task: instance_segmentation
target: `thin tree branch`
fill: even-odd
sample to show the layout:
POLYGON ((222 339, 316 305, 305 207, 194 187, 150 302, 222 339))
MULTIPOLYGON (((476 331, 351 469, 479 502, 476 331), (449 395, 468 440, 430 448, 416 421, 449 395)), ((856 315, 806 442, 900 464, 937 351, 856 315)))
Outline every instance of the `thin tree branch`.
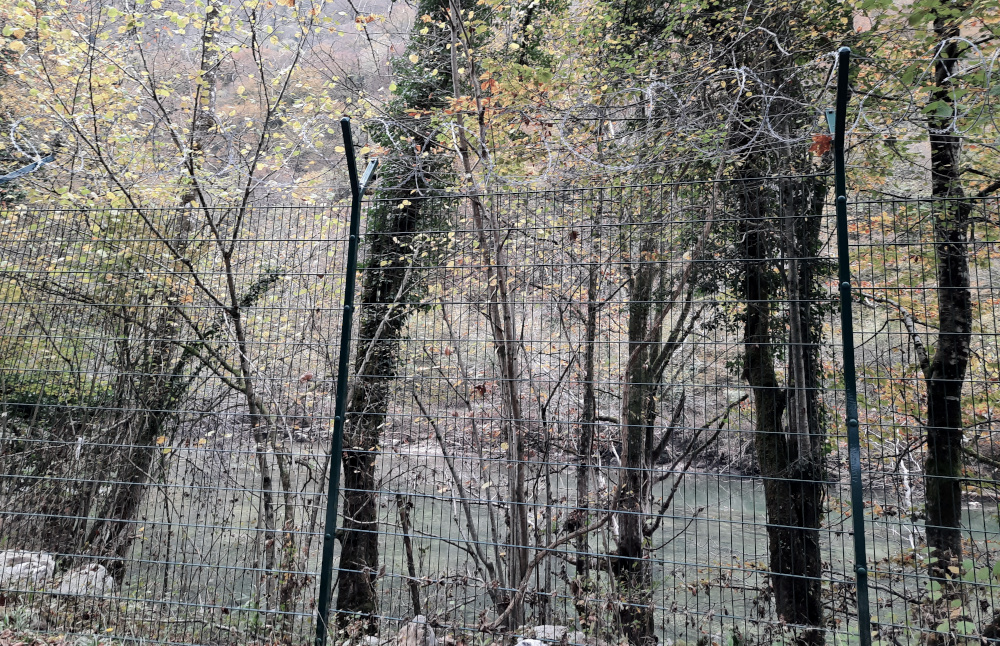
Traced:
POLYGON ((871 299, 872 301, 888 305, 895 309, 900 313, 902 322, 908 333, 914 346, 922 372, 926 378, 930 378, 930 359, 922 338, 916 330, 915 324, 918 323, 926 327, 930 326, 916 320, 912 313, 900 304, 886 297, 882 297, 871 294, 865 294, 859 291, 860 296, 871 299))

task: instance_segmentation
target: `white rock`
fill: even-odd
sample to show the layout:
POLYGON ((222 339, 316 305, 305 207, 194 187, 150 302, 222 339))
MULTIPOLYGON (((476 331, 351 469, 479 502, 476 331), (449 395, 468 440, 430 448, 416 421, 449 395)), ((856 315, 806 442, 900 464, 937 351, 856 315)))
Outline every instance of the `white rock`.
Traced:
POLYGON ((0 587, 11 589, 35 588, 43 586, 53 575, 55 567, 55 560, 47 553, 15 550, 0 551, 0 587))
POLYGON ((557 625, 542 625, 534 627, 534 633, 535 639, 545 641, 556 642, 560 641, 567 632, 567 628, 565 626, 557 625))
POLYGON ((71 569, 66 572, 60 584, 56 590, 56 594, 71 596, 102 596, 114 593, 115 583, 104 566, 97 564, 90 564, 71 569))
POLYGON ((589 636, 582 632, 576 631, 569 634, 566 641, 571 646, 608 646, 606 642, 595 637, 589 636))
POLYGON ((522 639, 517 642, 516 646, 550 646, 537 639, 522 639))
POLYGON ((427 623, 425 615, 418 615, 397 634, 397 644, 400 646, 437 646, 437 640, 434 631, 427 623))

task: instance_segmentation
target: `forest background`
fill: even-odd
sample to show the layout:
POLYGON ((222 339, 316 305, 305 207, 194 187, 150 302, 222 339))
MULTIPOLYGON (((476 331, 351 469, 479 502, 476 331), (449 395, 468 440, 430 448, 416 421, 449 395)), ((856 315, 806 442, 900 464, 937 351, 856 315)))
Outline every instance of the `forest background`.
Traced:
MULTIPOLYGON (((366 573, 380 568, 374 505, 376 454, 408 324, 429 296, 411 275, 442 253, 438 232, 445 217, 427 198, 470 200, 469 228, 495 291, 484 314, 502 384, 513 384, 528 361, 519 341, 501 225, 479 201, 495 191, 568 190, 598 186, 735 181, 727 203, 743 215, 701 229, 684 220, 664 239, 638 247, 623 281, 629 301, 619 314, 630 349, 618 417, 624 473, 615 496, 571 533, 584 554, 587 534, 614 524, 616 561, 606 575, 631 600, 616 611, 616 630, 635 646, 654 639, 648 544, 673 496, 656 501, 648 471, 662 454, 669 435, 656 440, 646 431, 684 409, 659 387, 704 307, 652 310, 650 300, 698 302, 710 286, 723 286, 749 306, 719 315, 742 333, 741 377, 750 388, 755 460, 766 481, 770 570, 777 617, 793 626, 797 643, 821 644, 826 617, 818 583, 823 497, 811 484, 825 480, 828 422, 821 410, 823 307, 793 306, 782 317, 787 356, 768 349, 776 340, 767 301, 808 302, 827 278, 820 264, 769 265, 777 258, 815 258, 833 154, 825 110, 833 105, 835 50, 849 45, 857 55, 848 138, 852 192, 891 200, 926 195, 941 202, 928 226, 926 274, 933 277, 934 303, 899 302, 873 290, 867 304, 897 316, 914 357, 901 384, 863 402, 869 410, 897 417, 892 443, 922 446, 923 504, 932 588, 917 623, 936 632, 987 635, 1000 630, 996 617, 972 621, 968 595, 947 582, 968 572, 959 516, 967 471, 997 466, 992 454, 969 446, 969 437, 990 430, 992 395, 974 399, 963 385, 970 362, 996 365, 996 354, 975 358, 973 317, 985 318, 971 294, 969 232, 975 221, 973 201, 1000 191, 996 113, 1000 8, 988 1, 719 2, 431 0, 366 4, 310 1, 21 0, 0 6, 0 160, 11 169, 55 153, 55 162, 0 188, 6 237, 59 227, 80 213, 125 209, 130 217, 94 227, 95 241, 111 232, 143 241, 111 257, 97 244, 85 260, 110 269, 95 285, 65 285, 18 277, 35 263, 49 272, 67 257, 0 258, 6 297, 36 290, 82 306, 113 294, 132 304, 108 315, 124 341, 110 362, 133 381, 115 391, 121 409, 150 411, 140 420, 104 425, 103 444, 137 448, 127 456, 104 456, 76 469, 112 468, 117 485, 94 499, 65 493, 79 518, 97 518, 82 535, 67 525, 48 535, 51 550, 126 557, 134 546, 131 525, 144 503, 150 470, 177 427, 173 414, 209 373, 242 401, 250 418, 258 468, 290 492, 293 470, 274 433, 286 414, 254 359, 247 320, 285 275, 266 261, 241 256, 244 241, 263 231, 252 215, 267 206, 324 207, 347 199, 339 119, 349 115, 360 128, 358 156, 381 159, 375 203, 368 213, 359 343, 345 458, 345 506, 338 608, 374 632, 379 601, 366 573), (116 283, 110 270, 124 256, 148 274, 134 283, 116 283), (768 211, 802 214, 802 230, 764 223, 768 211), (186 306, 196 302, 219 308, 223 319, 192 317, 186 306), (681 248, 666 268, 648 259, 681 248), (703 272, 695 262, 709 253, 721 262, 703 272), (210 272, 200 262, 210 254, 219 260, 210 272), (786 429, 794 440, 769 443, 786 429), (785 178, 775 187, 756 178, 785 178)), ((470 554, 483 578, 501 583, 490 595, 493 628, 522 625, 524 588, 538 565, 526 505, 525 475, 515 470, 504 487, 510 509, 501 524, 510 555, 470 554)), ((302 546, 295 500, 264 497, 264 569, 286 573, 263 586, 279 613, 299 604, 302 546)), ((503 391, 503 451, 514 464, 525 462, 523 393, 503 391)), ((583 429, 600 423, 592 353, 579 362, 583 429)), ((593 268, 582 277, 593 292, 581 324, 584 348, 595 344, 602 275, 593 268)), ((577 500, 591 498, 593 438, 583 431, 577 500)), ((54 388, 29 381, 2 385, 10 401, 54 388)), ((708 445, 694 436, 678 463, 689 466, 708 445)), ((546 224, 528 211, 514 225, 529 232, 546 224)), ((11 366, 37 348, 7 347, 11 366)), ((700 422, 727 420, 728 403, 700 422)), ((93 385, 76 383, 69 392, 82 399, 93 385)), ((875 284, 895 270, 881 265, 875 284)), ((910 222, 880 221, 889 230, 910 222)))

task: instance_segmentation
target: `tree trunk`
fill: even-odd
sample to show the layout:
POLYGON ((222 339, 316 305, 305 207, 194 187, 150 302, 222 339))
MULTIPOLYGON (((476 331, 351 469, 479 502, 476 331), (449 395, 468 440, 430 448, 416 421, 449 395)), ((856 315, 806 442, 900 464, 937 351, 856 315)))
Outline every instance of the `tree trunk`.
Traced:
MULTIPOLYGON (((927 454, 925 468, 927 542, 937 560, 931 571, 943 577, 948 565, 962 561, 961 529, 962 421, 961 398, 970 351, 972 324, 972 309, 967 242, 970 208, 959 182, 962 139, 953 133, 950 116, 929 118, 932 195, 942 200, 934 203, 934 215, 939 331, 935 352, 927 372, 927 454)), ((935 65, 935 91, 931 99, 953 107, 950 78, 957 65, 959 43, 953 41, 945 47, 935 65)), ((937 18, 933 24, 940 39, 958 36, 958 27, 951 27, 945 18, 937 18)))
MULTIPOLYGON (((597 405, 595 360, 599 285, 597 263, 591 263, 588 267, 588 284, 586 317, 584 335, 584 380, 583 407, 581 417, 581 428, 578 446, 579 461, 577 469, 577 502, 579 522, 567 529, 574 532, 577 527, 589 523, 590 508, 590 483, 594 436, 597 419, 597 405)), ((586 580, 589 574, 589 534, 583 534, 577 540, 576 573, 580 580, 580 584, 586 586, 586 580)))
MULTIPOLYGON (((653 349, 659 347, 659 337, 648 340, 654 285, 658 272, 653 263, 640 261, 630 281, 628 332, 628 358, 624 398, 623 460, 617 497, 619 535, 616 558, 611 562, 621 600, 618 621, 631 646, 648 646, 655 643, 649 563, 645 556, 644 525, 650 478, 649 455, 652 448, 648 442, 650 424, 649 411, 655 395, 654 381, 659 380, 650 373, 653 349)), ((649 257, 656 249, 655 236, 649 234, 639 248, 639 257, 649 257)))
MULTIPOLYGON (((133 524, 146 494, 157 453, 157 438, 169 436, 169 422, 183 394, 182 372, 188 361, 187 355, 177 356, 179 351, 175 341, 179 316, 172 304, 178 295, 169 287, 162 296, 164 305, 153 308, 156 318, 152 323, 151 338, 143 345, 143 359, 134 365, 128 357, 118 357, 125 360, 124 370, 133 369, 138 376, 134 384, 126 385, 127 378, 120 381, 133 397, 128 405, 133 406, 137 418, 127 426, 128 430, 124 437, 108 438, 107 442, 118 447, 108 458, 107 476, 113 483, 95 522, 87 533, 84 544, 89 552, 107 559, 104 563, 112 577, 120 583, 125 575, 125 561, 135 537, 133 524)), ((186 208, 177 209, 176 219, 168 224, 179 251, 183 253, 190 230, 186 208)))
MULTIPOLYGON (((823 619, 821 579, 822 565, 819 530, 821 523, 826 474, 823 453, 826 436, 821 424, 819 395, 821 367, 819 353, 823 325, 814 304, 822 295, 817 293, 816 260, 820 253, 820 232, 826 186, 821 178, 784 180, 781 184, 781 204, 787 231, 783 244, 787 261, 787 299, 789 303, 789 338, 787 349, 790 378, 787 391, 788 433, 795 441, 795 461, 790 469, 789 496, 798 506, 797 524, 801 529, 789 558, 798 560, 792 568, 796 576, 803 577, 800 584, 806 594, 795 591, 785 605, 795 607, 785 612, 799 618, 795 622, 819 627, 823 619)), ((808 644, 821 644, 825 640, 821 629, 811 629, 800 634, 798 642, 808 644)))
MULTIPOLYGON (((799 455, 800 442, 789 439, 782 421, 788 398, 787 391, 780 386, 776 375, 774 350, 776 342, 772 334, 772 303, 779 297, 780 277, 773 266, 774 233, 767 218, 767 195, 756 182, 741 186, 740 198, 744 213, 739 226, 742 256, 745 260, 742 291, 746 304, 744 343, 744 377, 752 388, 756 413, 754 444, 764 482, 769 546, 769 566, 777 613, 785 623, 801 626, 821 626, 822 608, 819 579, 821 563, 818 532, 821 509, 821 486, 817 471, 821 469, 818 456, 799 455)), ((796 643, 813 646, 824 643, 823 632, 815 627, 796 630, 796 643)), ((806 388, 791 387, 793 398, 814 397, 816 392, 806 380, 806 388)), ((812 434, 811 429, 791 428, 792 433, 812 434)))
MULTIPOLYGON (((373 140, 392 151, 379 170, 379 199, 368 212, 365 238, 366 254, 360 289, 358 343, 355 353, 355 373, 348 405, 348 417, 344 435, 341 550, 336 602, 337 622, 342 627, 360 619, 366 632, 377 632, 378 599, 373 581, 379 569, 376 462, 398 364, 401 334, 411 311, 409 303, 412 284, 407 275, 418 261, 412 245, 414 235, 436 214, 426 212, 430 201, 421 199, 449 180, 452 162, 436 148, 436 132, 430 122, 411 116, 444 107, 452 82, 447 53, 428 44, 437 42, 438 34, 428 35, 419 22, 412 31, 407 51, 418 52, 420 66, 408 64, 403 56, 394 66, 398 87, 383 126, 373 131, 373 140), (425 65, 441 69, 442 73, 431 76, 424 73, 425 65)), ((447 20, 448 0, 420 0, 415 13, 433 16, 435 21, 447 20)))
POLYGON ((373 579, 379 565, 376 464, 382 429, 387 422, 387 412, 398 364, 400 335, 410 311, 405 301, 407 269, 412 259, 413 251, 409 244, 416 228, 423 200, 404 201, 411 191, 399 189, 382 194, 390 199, 380 202, 369 215, 367 235, 367 269, 362 276, 359 329, 355 363, 356 372, 349 409, 349 422, 345 428, 343 460, 343 528, 337 600, 338 620, 342 625, 361 620, 369 632, 377 629, 374 618, 378 610, 378 601, 373 579))
MULTIPOLYGON (((509 528, 507 566, 507 579, 511 592, 500 597, 505 605, 512 596, 517 601, 507 616, 506 626, 513 629, 524 622, 523 600, 516 599, 516 590, 528 572, 528 548, 530 544, 527 519, 527 500, 525 484, 525 458, 522 440, 526 429, 520 401, 518 349, 517 335, 514 324, 514 311, 509 289, 509 268, 499 223, 494 213, 482 204, 474 187, 470 200, 483 264, 490 293, 487 312, 501 376, 504 434, 507 440, 508 481, 507 519, 509 528)), ((471 167, 464 136, 461 134, 463 163, 467 177, 471 177, 471 167)))

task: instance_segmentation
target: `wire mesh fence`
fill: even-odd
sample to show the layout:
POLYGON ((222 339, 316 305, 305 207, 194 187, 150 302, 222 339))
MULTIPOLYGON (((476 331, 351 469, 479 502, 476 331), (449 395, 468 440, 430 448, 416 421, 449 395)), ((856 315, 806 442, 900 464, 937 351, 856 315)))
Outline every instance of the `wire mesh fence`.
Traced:
MULTIPOLYGON (((817 335, 835 316, 829 221, 822 206, 783 219, 764 212, 781 187, 768 179, 737 182, 614 187, 371 202, 359 281, 361 297, 344 459, 335 608, 340 640, 371 634, 394 640, 401 623, 421 614, 454 640, 491 642, 548 625, 538 636, 577 643, 714 640, 848 639, 854 615, 840 435, 836 345, 817 335), (399 209, 422 209, 439 226, 418 232, 372 230, 399 209), (830 289, 790 295, 780 269, 827 275, 830 289), (823 362, 822 379, 789 389, 795 347, 802 362, 823 362), (748 362, 745 323, 765 322, 752 344, 764 353, 748 362), (783 242, 788 235, 812 241, 796 251, 783 242), (788 402, 800 402, 806 418, 790 419, 788 402), (763 423, 754 405, 776 407, 763 423), (800 324, 794 346, 788 343, 792 319, 800 324), (752 203, 757 217, 737 216, 752 203)), ((176 643, 302 642, 312 638, 339 324, 346 209, 266 209, 247 211, 10 211, 3 219, 3 581, 6 610, 34 629, 176 643)), ((827 177, 787 178, 786 182, 825 194, 827 177)))
POLYGON ((295 642, 312 632, 312 609, 328 469, 333 357, 340 321, 331 312, 340 310, 347 208, 188 210, 184 209, 73 211, 17 209, 3 213, 0 251, 3 335, 0 387, 2 394, 2 582, 7 610, 37 629, 169 642, 244 641, 279 634, 295 642))
MULTIPOLYGON (((341 556, 339 610, 348 631, 370 628, 372 602, 382 628, 423 613, 457 640, 501 640, 509 634, 576 643, 772 642, 788 639, 843 641, 854 631, 853 570, 846 474, 840 469, 845 439, 835 420, 843 406, 837 347, 820 330, 832 329, 837 295, 829 224, 822 199, 784 218, 767 209, 789 185, 825 195, 828 177, 619 187, 437 199, 418 208, 441 208, 453 226, 402 241, 396 232, 382 234, 424 261, 417 267, 388 265, 396 256, 369 258, 360 281, 374 286, 420 274, 419 302, 407 307, 392 298, 381 316, 363 317, 357 353, 399 351, 394 365, 357 372, 351 411, 370 420, 353 426, 344 442, 357 453, 345 459, 343 547, 378 546, 379 562, 341 556), (778 271, 783 266, 825 277, 823 290, 804 288, 791 297, 778 271), (821 369, 789 389, 791 354, 821 369), (390 318, 407 325, 398 346, 372 333, 390 318), (349 474, 365 473, 364 454, 373 486, 354 486, 349 474), (806 412, 799 420, 785 421, 793 402, 806 412), (758 215, 747 219, 737 214, 751 202, 758 215), (765 420, 754 414, 754 405, 772 407, 765 420), (369 382, 385 387, 365 398, 369 382), (743 330, 748 321, 758 326, 749 337, 743 330), (789 344, 793 318, 799 335, 789 344)), ((371 205, 374 211, 399 208, 397 199, 371 205)))
MULTIPOLYGON (((851 506, 831 177, 820 175, 426 197, 384 191, 366 203, 336 545, 334 643, 421 643, 419 616, 448 644, 510 644, 527 637, 564 645, 860 643, 852 520, 865 515, 874 637, 888 643, 957 643, 994 637, 997 533, 993 400, 999 373, 992 272, 1000 205, 997 199, 854 201, 849 226, 865 492, 863 509, 851 506), (935 393, 952 382, 934 372, 938 353, 967 337, 968 376, 960 393, 958 430, 930 420, 935 393), (940 294, 962 294, 961 276, 940 268, 964 249, 972 315, 965 337, 947 327, 940 294), (970 225, 966 240, 943 240, 941 227, 957 216, 970 225)), ((44 633, 90 635, 96 640, 194 644, 307 643, 314 636, 343 293, 348 208, 183 209, 74 211, 14 209, 0 215, 0 516, 0 584, 6 625, 44 633)))
POLYGON ((867 448, 864 471, 874 629, 882 641, 956 643, 965 640, 994 642, 999 638, 996 588, 1000 575, 997 564, 998 514, 996 491, 995 407, 998 390, 997 290, 995 268, 1000 199, 979 197, 960 199, 863 199, 852 206, 852 268, 858 288, 855 318, 861 421, 867 448), (955 378, 955 367, 963 366, 965 375, 955 378))

